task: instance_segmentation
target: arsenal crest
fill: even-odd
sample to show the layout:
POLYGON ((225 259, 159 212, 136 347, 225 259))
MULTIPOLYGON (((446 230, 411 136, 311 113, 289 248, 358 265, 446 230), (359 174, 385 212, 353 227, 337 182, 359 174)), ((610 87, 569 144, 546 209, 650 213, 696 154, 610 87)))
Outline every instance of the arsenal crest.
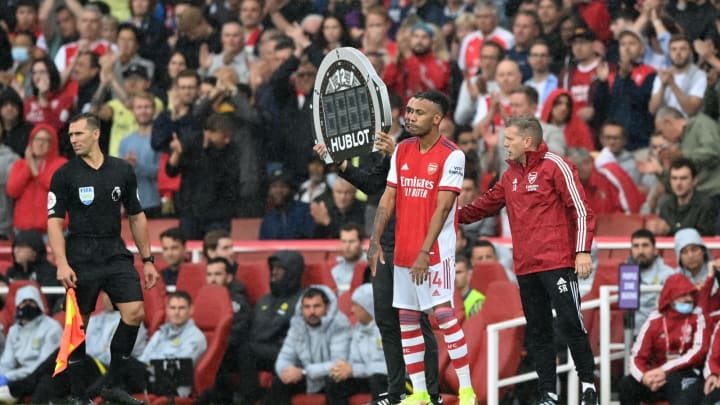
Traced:
POLYGON ((386 87, 364 54, 355 48, 343 47, 329 52, 320 65, 316 79, 312 100, 313 122, 316 143, 323 143, 328 151, 324 157, 325 163, 332 163, 372 152, 376 130, 385 132, 390 128, 391 120, 389 98, 386 87))
POLYGON ((537 172, 530 172, 528 176, 528 180, 530 184, 534 184, 537 178, 537 172))
POLYGON ((438 164, 433 162, 428 164, 427 171, 429 175, 432 175, 436 173, 438 169, 438 164))

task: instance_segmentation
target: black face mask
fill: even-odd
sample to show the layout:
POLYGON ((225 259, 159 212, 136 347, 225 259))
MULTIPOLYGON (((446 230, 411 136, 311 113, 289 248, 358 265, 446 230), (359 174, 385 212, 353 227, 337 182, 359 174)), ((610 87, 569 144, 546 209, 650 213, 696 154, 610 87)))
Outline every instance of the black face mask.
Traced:
POLYGON ((16 320, 21 321, 31 321, 33 320, 42 314, 42 310, 39 307, 30 305, 26 305, 22 307, 17 308, 15 316, 16 320))

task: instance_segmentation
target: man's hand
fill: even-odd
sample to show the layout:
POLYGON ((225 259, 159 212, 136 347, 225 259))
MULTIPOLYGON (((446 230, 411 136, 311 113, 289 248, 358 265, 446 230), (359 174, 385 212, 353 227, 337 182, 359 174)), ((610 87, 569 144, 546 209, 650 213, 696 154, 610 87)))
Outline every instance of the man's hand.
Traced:
POLYGON ((384 254, 379 243, 373 239, 371 239, 367 253, 367 257, 368 263, 371 269, 371 274, 373 277, 376 275, 377 265, 378 260, 383 264, 385 264, 384 254))
POLYGON ((172 152, 177 154, 180 155, 182 154, 183 150, 182 144, 178 138, 177 134, 173 131, 172 138, 172 139, 169 145, 172 152))
POLYGON ((200 45, 199 52, 199 63, 201 68, 206 70, 210 68, 212 64, 213 59, 213 55, 214 54, 210 53, 208 45, 204 43, 200 45))
POLYGON ((391 156, 395 149, 395 142, 392 137, 385 133, 377 130, 375 140, 375 148, 385 156, 391 156))
POLYGON ((669 69, 659 70, 658 75, 663 86, 670 86, 673 81, 674 81, 673 72, 669 69))
POLYGON ((412 281, 417 285, 423 284, 428 278, 429 267, 430 259, 428 251, 421 251, 416 258, 411 269, 410 269, 412 281))
POLYGON ((713 374, 706 379, 704 387, 704 394, 707 395, 715 389, 720 387, 720 379, 717 375, 713 374))
POLYGON ((639 172, 643 174, 658 174, 662 173, 663 168, 657 158, 650 156, 646 161, 640 160, 636 160, 637 167, 639 172))
POLYGON ((295 366, 287 366, 282 372, 279 377, 281 381, 285 384, 294 384, 300 382, 303 378, 303 369, 295 366))
POLYGON ((578 277, 582 279, 587 279, 590 275, 592 271, 592 261, 590 253, 577 253, 575 263, 575 271, 578 277))
POLYGON ((58 265, 57 270, 57 279, 65 289, 76 288, 77 277, 75 272, 73 270, 67 263, 63 265, 58 265))
POLYGON ((596 71, 596 76, 598 80, 603 81, 607 81, 609 76, 610 70, 609 66, 607 62, 602 62, 597 66, 596 71))
POLYGON ((641 382, 653 392, 658 391, 666 382, 666 375, 664 370, 660 367, 650 370, 644 374, 641 382))
POLYGON ((655 235, 661 236, 670 234, 670 227, 668 223, 664 219, 660 218, 651 218, 647 220, 646 228, 655 235))
POLYGON ((320 202, 313 201, 310 205, 310 212, 313 219, 316 224, 324 226, 328 226, 330 224, 331 220, 327 207, 324 201, 318 201, 320 202))
POLYGON ((137 163, 137 156, 135 152, 134 151, 130 151, 125 157, 126 162, 132 166, 133 167, 135 167, 137 163))
POLYGON ((150 289, 154 287, 159 279, 159 275, 156 269, 154 264, 150 262, 144 264, 144 274, 145 288, 150 289))
POLYGON ((332 368, 331 368, 329 376, 336 382, 344 381, 352 376, 352 366, 344 360, 338 360, 332 368))

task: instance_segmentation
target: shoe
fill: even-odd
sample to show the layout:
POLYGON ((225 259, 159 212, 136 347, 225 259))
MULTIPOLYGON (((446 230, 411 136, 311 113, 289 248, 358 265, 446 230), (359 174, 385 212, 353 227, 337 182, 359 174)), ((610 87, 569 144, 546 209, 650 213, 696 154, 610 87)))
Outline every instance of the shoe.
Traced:
POLYGON ((539 405, 557 405, 558 401, 557 400, 552 398, 548 393, 545 393, 541 398, 541 399, 534 404, 539 405))
POLYGON ((442 396, 443 395, 438 395, 434 396, 431 396, 431 404, 434 405, 442 405, 444 402, 442 396))
POLYGON ((432 401, 427 391, 417 391, 412 394, 408 396, 402 401, 401 400, 400 405, 431 405, 432 401))
POLYGON ((1 386, 0 387, 0 403, 9 404, 13 404, 17 402, 17 398, 13 397, 10 392, 9 387, 8 385, 3 385, 1 386))
POLYGON ((477 400, 476 395, 472 387, 465 388, 461 388, 459 391, 459 405, 477 405, 477 400))
POLYGON ((396 405, 400 404, 400 402, 394 401, 392 401, 389 397, 385 396, 386 397, 379 398, 367 404, 368 405, 396 405))
POLYGON ((71 405, 96 405, 93 401, 87 398, 68 397, 70 398, 67 399, 67 403, 71 405))
POLYGON ((142 405, 145 403, 143 401, 135 398, 123 390, 119 388, 113 387, 115 388, 103 388, 100 393, 100 395, 105 402, 117 404, 138 405, 142 405))
POLYGON ((598 400, 598 396, 596 391, 591 388, 587 388, 582 394, 581 405, 596 405, 599 403, 598 400))

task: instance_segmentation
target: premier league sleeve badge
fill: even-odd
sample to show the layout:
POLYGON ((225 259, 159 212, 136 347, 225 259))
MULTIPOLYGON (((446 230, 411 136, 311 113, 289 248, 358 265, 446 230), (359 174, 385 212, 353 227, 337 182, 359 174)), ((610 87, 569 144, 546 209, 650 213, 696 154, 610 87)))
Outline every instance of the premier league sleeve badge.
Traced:
POLYGON ((365 55, 357 49, 349 47, 343 47, 334 50, 327 54, 320 65, 314 86, 312 105, 315 142, 325 144, 327 152, 324 158, 326 163, 339 162, 357 156, 372 153, 376 131, 388 132, 391 122, 391 112, 387 88, 378 75, 365 55))

